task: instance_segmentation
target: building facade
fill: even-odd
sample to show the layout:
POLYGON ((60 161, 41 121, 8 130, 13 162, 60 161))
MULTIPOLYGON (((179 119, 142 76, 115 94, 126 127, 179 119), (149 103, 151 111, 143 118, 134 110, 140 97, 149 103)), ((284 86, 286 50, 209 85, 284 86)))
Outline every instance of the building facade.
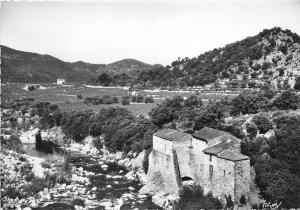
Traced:
POLYGON ((159 131, 153 135, 153 150, 149 157, 149 166, 148 175, 150 179, 160 174, 164 181, 165 191, 171 194, 177 193, 186 180, 192 180, 193 182, 202 186, 205 193, 212 192, 213 195, 223 200, 230 195, 234 202, 239 202, 243 195, 246 199, 250 189, 250 157, 240 154, 240 139, 237 138, 225 132, 206 127, 192 135, 170 129, 166 129, 159 131))
POLYGON ((57 79, 57 84, 60 85, 64 84, 65 83, 65 79, 57 79))

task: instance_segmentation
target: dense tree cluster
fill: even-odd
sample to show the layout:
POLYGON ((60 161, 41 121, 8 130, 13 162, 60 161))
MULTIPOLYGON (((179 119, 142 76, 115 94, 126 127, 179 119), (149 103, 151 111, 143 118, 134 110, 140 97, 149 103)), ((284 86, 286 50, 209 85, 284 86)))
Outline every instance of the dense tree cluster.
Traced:
POLYGON ((88 82, 88 84, 96 85, 109 86, 129 86, 131 83, 132 79, 128 74, 124 73, 118 74, 114 74, 102 73, 95 79, 90 79, 88 82))
POLYGON ((256 173, 256 185, 260 188, 260 192, 264 199, 271 202, 281 202, 281 207, 290 208, 299 208, 300 204, 300 153, 299 155, 300 147, 300 143, 299 139, 300 133, 300 115, 292 115, 284 114, 274 118, 273 123, 275 127, 275 134, 270 139, 259 137, 251 140, 247 139, 243 140, 242 145, 242 152, 251 157, 251 164, 254 168, 256 173))
POLYGON ((102 104, 109 104, 118 103, 118 97, 114 96, 115 97, 112 97, 108 95, 105 95, 101 97, 99 96, 86 97, 84 100, 84 103, 87 104, 91 104, 95 105, 102 104))
MULTIPOLYGON (((211 100, 207 104, 203 105, 201 100, 194 94, 185 100, 179 96, 175 96, 174 98, 165 100, 152 109, 149 115, 153 123, 159 127, 162 127, 173 122, 176 123, 190 124, 193 130, 198 130, 206 126, 216 128, 228 129, 236 134, 238 134, 228 127, 227 128, 221 127, 224 117, 231 115, 250 114, 255 114, 264 111, 277 110, 275 109, 284 110, 290 109, 294 110, 300 107, 300 97, 293 92, 289 90, 278 95, 272 90, 267 88, 259 91, 245 91, 232 99, 228 99, 226 98, 220 101, 211 100)), ((264 133, 271 129, 269 120, 266 116, 262 115, 254 118, 254 122, 261 133, 264 133)), ((233 127, 237 127, 234 124, 233 127)))
MULTIPOLYGON (((131 151, 140 152, 145 149, 148 149, 152 147, 152 135, 157 130, 156 126, 151 123, 151 121, 141 116, 140 117, 136 117, 126 109, 117 107, 113 107, 106 109, 101 109, 98 113, 90 110, 82 111, 74 111, 66 113, 60 113, 56 106, 42 103, 42 104, 35 105, 35 112, 40 116, 42 116, 40 122, 44 128, 49 128, 55 125, 60 125, 67 136, 75 141, 80 142, 86 137, 90 135, 96 137, 103 135, 104 139, 104 144, 113 151, 124 151, 126 152, 131 151), (45 110, 51 110, 55 107, 55 112, 59 113, 60 118, 53 118, 53 113, 45 110), (45 105, 48 109, 44 109, 45 105)), ((101 142, 97 142, 97 145, 101 145, 101 142)))

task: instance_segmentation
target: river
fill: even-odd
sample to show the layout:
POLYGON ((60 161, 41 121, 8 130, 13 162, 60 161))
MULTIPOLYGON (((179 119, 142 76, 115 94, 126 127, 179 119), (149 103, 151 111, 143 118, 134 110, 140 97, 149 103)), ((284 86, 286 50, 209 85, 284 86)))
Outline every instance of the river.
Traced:
MULTIPOLYGON (((138 194, 139 189, 143 186, 139 181, 128 180, 125 176, 128 171, 123 167, 116 165, 118 164, 107 163, 108 167, 105 171, 99 164, 99 160, 92 157, 88 157, 80 155, 73 155, 71 159, 70 163, 72 167, 86 171, 95 173, 96 174, 89 177, 91 184, 90 188, 96 187, 97 189, 95 192, 96 197, 93 200, 92 205, 88 205, 89 209, 93 209, 97 210, 104 209, 114 209, 129 210, 133 209, 138 210, 138 209, 142 210, 147 209, 151 210, 162 209, 156 205, 151 202, 151 198, 147 196, 138 194), (110 207, 105 207, 106 205, 110 205, 110 207)), ((59 209, 63 210, 74 209, 74 207, 65 203, 63 198, 54 203, 42 208, 37 208, 37 210, 53 210, 59 209)), ((65 198, 66 200, 70 200, 70 198, 65 198)))

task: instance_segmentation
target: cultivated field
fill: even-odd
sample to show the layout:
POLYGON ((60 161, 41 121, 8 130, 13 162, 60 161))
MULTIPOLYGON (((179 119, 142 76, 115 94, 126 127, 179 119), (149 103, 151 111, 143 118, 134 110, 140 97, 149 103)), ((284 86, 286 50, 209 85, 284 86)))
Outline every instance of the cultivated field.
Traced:
MULTIPOLYGON (((57 104, 62 111, 82 110, 86 110, 90 109, 95 111, 112 106, 122 106, 121 101, 122 97, 128 95, 128 88, 118 87, 103 87, 87 86, 75 83, 66 85, 59 85, 46 83, 48 84, 40 84, 40 89, 30 92, 24 88, 26 84, 6 84, 2 85, 1 102, 4 104, 11 100, 29 97, 35 99, 35 101, 45 101, 57 104), (85 97, 96 96, 105 96, 103 95, 117 96, 119 100, 119 104, 111 104, 89 105, 82 103, 85 97), (82 95, 83 99, 78 99, 76 95, 82 95)), ((126 108, 135 114, 140 115, 148 116, 149 111, 160 102, 167 98, 171 98, 177 95, 184 97, 187 97, 195 93, 192 91, 177 91, 155 90, 144 90, 142 94, 152 95, 154 99, 154 103, 150 104, 140 103, 142 104, 132 103, 124 107, 126 108)), ((232 97, 238 94, 234 92, 200 92, 199 95, 203 100, 205 102, 211 99, 219 100, 225 97, 232 97)))

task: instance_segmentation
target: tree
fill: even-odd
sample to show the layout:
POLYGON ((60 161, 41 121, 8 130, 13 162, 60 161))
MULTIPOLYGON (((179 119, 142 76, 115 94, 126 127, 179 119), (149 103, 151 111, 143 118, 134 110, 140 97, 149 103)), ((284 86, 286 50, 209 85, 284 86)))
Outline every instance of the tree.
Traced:
POLYGON ((97 83, 98 81, 101 85, 106 86, 111 85, 109 84, 113 81, 112 80, 107 73, 103 73, 99 75, 97 79, 97 83))
POLYGON ((259 114, 253 117, 252 121, 257 127, 260 132, 261 133, 263 134, 267 132, 271 129, 272 129, 273 125, 271 119, 270 121, 270 116, 266 115, 268 114, 260 113, 262 114, 259 114))
POLYGON ((275 107, 282 110, 296 110, 299 106, 300 101, 300 97, 297 94, 290 90, 286 90, 288 91, 283 92, 280 96, 275 99, 271 105, 273 107, 275 107))
POLYGON ((180 110, 183 108, 184 102, 183 98, 179 96, 176 96, 171 99, 167 99, 160 103, 154 108, 150 111, 149 115, 153 123, 158 126, 161 127, 165 124, 170 122, 176 119, 178 119, 180 110))
POLYGON ((254 123, 248 122, 246 125, 246 130, 249 138, 251 139, 255 138, 258 132, 258 128, 257 127, 254 123))
POLYGON ((194 130, 199 130, 206 126, 209 127, 216 128, 222 120, 224 118, 226 110, 225 106, 219 102, 211 101, 210 102, 207 106, 203 107, 202 106, 196 114, 194 122, 195 124, 194 130))
POLYGON ((123 106, 128 105, 129 105, 129 96, 124 96, 122 99, 122 104, 123 106))
POLYGON ((153 96, 151 95, 149 95, 144 98, 144 103, 153 103, 154 101, 153 96))

